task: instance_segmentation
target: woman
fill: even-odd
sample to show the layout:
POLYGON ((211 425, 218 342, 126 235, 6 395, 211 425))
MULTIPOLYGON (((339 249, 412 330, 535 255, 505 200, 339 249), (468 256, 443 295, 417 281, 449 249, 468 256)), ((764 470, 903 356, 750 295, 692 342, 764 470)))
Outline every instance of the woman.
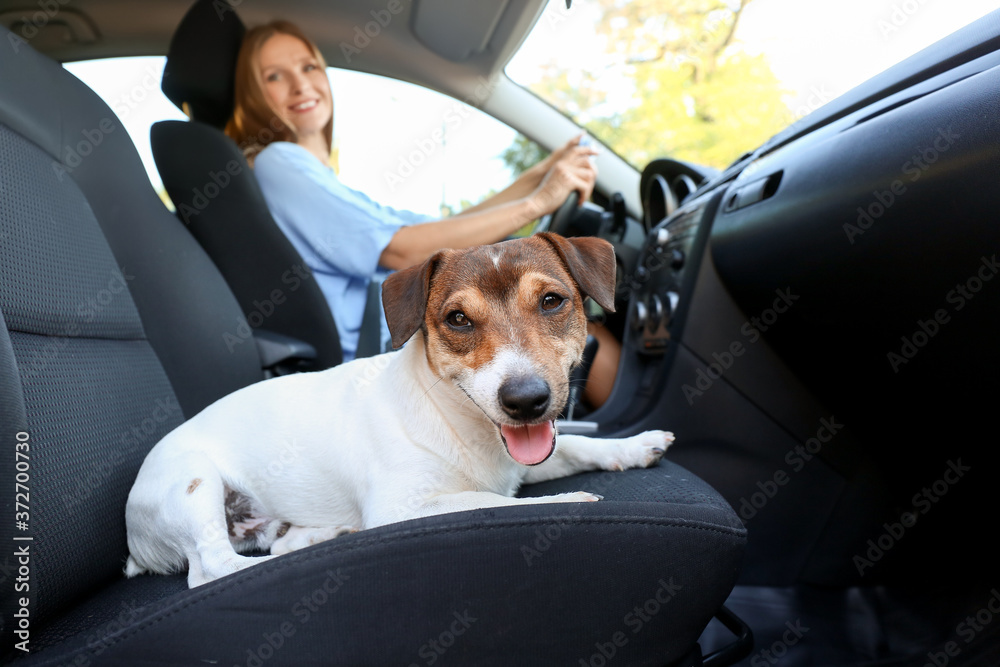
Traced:
MULTIPOLYGON (((237 62, 234 113, 226 131, 247 153, 273 217, 311 268, 335 315, 345 361, 354 358, 370 280, 381 280, 387 272, 419 264, 442 248, 463 248, 500 241, 538 217, 553 211, 575 190, 588 200, 596 180, 596 170, 589 158, 596 152, 575 138, 527 171, 501 192, 458 215, 439 220, 379 205, 363 194, 341 184, 330 166, 333 102, 325 62, 317 47, 293 24, 279 20, 247 31, 237 62)), ((610 392, 618 362, 617 341, 600 327, 595 327, 602 344, 584 396, 594 406, 602 404, 610 392)))

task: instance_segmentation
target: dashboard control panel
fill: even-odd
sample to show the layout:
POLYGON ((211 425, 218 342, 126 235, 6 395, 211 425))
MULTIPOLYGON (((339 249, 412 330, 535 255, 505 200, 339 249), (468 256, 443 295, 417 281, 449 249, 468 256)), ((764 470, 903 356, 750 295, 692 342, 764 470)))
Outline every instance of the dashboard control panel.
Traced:
POLYGON ((652 356, 661 355, 667 350, 671 337, 671 325, 681 303, 685 275, 690 271, 692 247, 706 208, 706 201, 693 201, 658 224, 649 232, 629 282, 631 294, 628 322, 637 341, 640 353, 652 356))

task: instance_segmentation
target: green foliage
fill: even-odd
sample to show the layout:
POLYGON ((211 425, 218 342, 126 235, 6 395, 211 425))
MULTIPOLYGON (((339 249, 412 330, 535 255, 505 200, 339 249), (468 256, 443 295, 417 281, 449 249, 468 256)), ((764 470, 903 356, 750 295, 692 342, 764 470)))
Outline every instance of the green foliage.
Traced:
MULTIPOLYGON (((513 160, 507 163, 515 172, 515 176, 534 164, 534 162, 545 157, 547 153, 536 144, 522 135, 518 135, 514 145, 504 151, 503 156, 505 160, 513 160)), ((462 198, 456 211, 460 213, 498 194, 497 189, 491 189, 477 201, 473 201, 462 198)), ((510 238, 518 238, 530 236, 540 220, 534 220, 513 233, 510 238)), ((442 207, 441 217, 450 217, 457 212, 448 208, 442 207)))
POLYGON ((461 212, 473 207, 498 194, 498 190, 491 188, 490 190, 480 197, 478 201, 472 201, 465 198, 461 199, 455 211, 449 211, 447 214, 443 213, 443 215, 453 215, 456 213, 461 212))
MULTIPOLYGON (((755 148, 793 120, 783 98, 784 92, 764 55, 745 52, 735 37, 740 16, 750 0, 599 0, 600 18, 595 27, 605 47, 607 64, 602 72, 587 72, 547 65, 541 78, 530 88, 571 116, 632 164, 640 167, 655 158, 667 156, 723 169, 745 151, 755 148), (609 82, 614 82, 614 99, 621 99, 623 88, 632 98, 614 108, 610 104, 609 82)), ((515 142, 502 157, 512 166, 525 162, 524 146, 515 142)))
POLYGON ((619 117, 604 123, 591 123, 591 131, 611 145, 630 162, 640 166, 657 157, 666 156, 721 168, 726 166, 742 153, 757 146, 788 124, 790 114, 781 98, 780 88, 763 57, 739 54, 731 57, 702 82, 695 82, 676 69, 658 64, 644 66, 635 76, 636 85, 641 91, 642 103, 631 108, 619 117))
MULTIPOLYGON (((547 157, 549 153, 535 142, 518 133, 512 145, 503 151, 500 156, 506 166, 512 170, 512 174, 515 179, 527 169, 547 157)), ((488 196, 492 196, 492 192, 488 196)))

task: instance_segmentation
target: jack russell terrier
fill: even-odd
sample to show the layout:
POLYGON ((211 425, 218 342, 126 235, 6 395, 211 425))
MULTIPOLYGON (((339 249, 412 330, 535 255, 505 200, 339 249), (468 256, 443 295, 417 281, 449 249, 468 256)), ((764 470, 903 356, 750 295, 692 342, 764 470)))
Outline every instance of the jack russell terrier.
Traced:
POLYGON ((534 498, 512 498, 520 486, 592 470, 617 470, 654 465, 674 440, 670 432, 652 431, 621 439, 596 439, 575 435, 556 435, 555 420, 568 399, 570 371, 579 363, 588 331, 582 300, 588 295, 606 310, 614 310, 615 264, 613 246, 597 238, 566 238, 546 233, 487 246, 439 252, 424 263, 390 275, 383 285, 384 310, 394 346, 403 350, 350 362, 324 371, 284 376, 253 384, 220 399, 164 437, 147 455, 129 495, 126 511, 129 553, 125 574, 187 572, 190 588, 286 553, 348 533, 407 519, 480 508, 542 503, 596 501, 601 497, 584 491, 534 498), (269 550, 271 556, 251 557, 239 555, 250 550, 269 550))

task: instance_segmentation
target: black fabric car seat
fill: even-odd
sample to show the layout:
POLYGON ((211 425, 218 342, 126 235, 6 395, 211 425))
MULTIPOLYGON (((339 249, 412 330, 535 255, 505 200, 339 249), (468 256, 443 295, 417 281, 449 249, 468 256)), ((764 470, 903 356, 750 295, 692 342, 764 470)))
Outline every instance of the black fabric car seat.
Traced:
POLYGON ((166 210, 148 182, 137 152, 114 112, 83 84, 18 36, 0 27, 0 83, 0 413, 0 662, 27 665, 448 665, 525 665, 579 664, 700 665, 698 636, 734 586, 746 540, 745 528, 728 504, 706 484, 668 460, 649 470, 588 474, 523 489, 526 495, 585 489, 604 495, 605 501, 469 511, 394 524, 318 544, 188 591, 184 575, 125 577, 124 503, 142 459, 160 437, 216 399, 262 378, 260 359, 252 345, 227 347, 225 335, 243 313, 221 274, 180 220, 166 210))
POLYGON ((308 266, 272 218, 258 184, 239 147, 221 131, 233 110, 233 84, 236 58, 245 29, 239 17, 225 0, 197 1, 184 16, 171 41, 161 86, 168 98, 190 115, 191 121, 161 121, 151 127, 151 145, 158 171, 178 216, 216 264, 235 295, 249 326, 241 325, 226 336, 228 346, 253 345, 252 333, 272 332, 310 344, 316 356, 297 365, 304 370, 319 370, 342 363, 342 353, 335 321, 325 297, 308 266))

